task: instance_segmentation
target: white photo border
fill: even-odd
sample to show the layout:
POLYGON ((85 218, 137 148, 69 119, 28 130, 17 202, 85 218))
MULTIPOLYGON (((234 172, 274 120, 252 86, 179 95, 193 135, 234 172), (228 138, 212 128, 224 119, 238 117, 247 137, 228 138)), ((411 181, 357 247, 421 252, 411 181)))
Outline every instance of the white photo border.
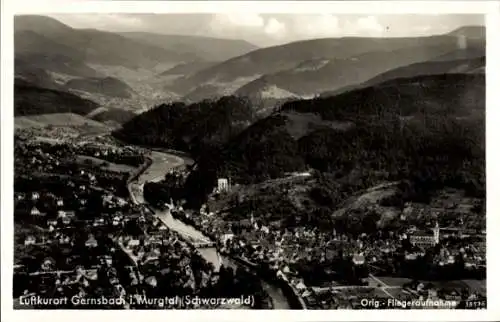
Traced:
POLYGON ((498 145, 500 134, 500 111, 498 105, 500 101, 500 59, 500 6, 498 1, 242 1, 66 1, 2 0, 1 17, 1 78, 1 211, 1 233, 2 321, 94 321, 107 320, 154 321, 158 320, 189 321, 216 321, 220 322, 281 320, 286 321, 427 321, 481 321, 500 320, 500 294, 494 285, 500 285, 498 252, 495 246, 499 244, 499 233, 495 234, 495 228, 500 227, 500 216, 495 214, 500 208, 500 165, 498 145), (367 312, 363 310, 288 310, 261 310, 147 311, 88 311, 68 310, 64 311, 36 310, 13 310, 12 288, 13 254, 13 107, 13 15, 18 14, 75 13, 217 13, 221 12, 284 13, 295 13, 299 14, 332 12, 338 14, 486 14, 487 39, 486 90, 487 114, 486 122, 487 164, 487 292, 488 310, 380 310, 367 312))

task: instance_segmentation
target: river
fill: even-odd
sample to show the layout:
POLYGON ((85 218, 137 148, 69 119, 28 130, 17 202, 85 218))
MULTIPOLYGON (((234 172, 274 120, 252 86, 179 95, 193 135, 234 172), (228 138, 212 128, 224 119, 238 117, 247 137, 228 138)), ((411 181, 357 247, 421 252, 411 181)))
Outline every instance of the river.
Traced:
MULTIPOLYGON (((151 151, 150 157, 153 161, 150 167, 139 177, 137 181, 130 184, 130 191, 135 202, 140 203, 144 203, 143 190, 144 184, 149 181, 160 181, 170 169, 182 166, 187 162, 193 162, 187 158, 157 151, 151 151)), ((160 219, 171 229, 190 239, 201 241, 209 241, 210 239, 192 226, 188 225, 181 221, 176 219, 167 211, 156 210, 156 216, 160 219)), ((281 289, 261 279, 261 283, 263 288, 270 296, 274 309, 291 309, 288 300, 281 289)), ((200 253, 207 261, 212 263, 218 271, 222 264, 235 268, 239 265, 229 258, 220 255, 214 247, 197 249, 200 253)))

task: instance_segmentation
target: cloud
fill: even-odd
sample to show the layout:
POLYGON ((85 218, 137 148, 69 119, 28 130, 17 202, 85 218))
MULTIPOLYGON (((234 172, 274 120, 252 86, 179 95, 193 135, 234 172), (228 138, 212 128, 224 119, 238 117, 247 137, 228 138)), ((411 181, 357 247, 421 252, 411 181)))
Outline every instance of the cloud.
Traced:
POLYGON ((144 26, 144 23, 140 16, 136 15, 116 14, 56 14, 51 16, 73 27, 80 28, 94 28, 108 30, 137 29, 144 26))
POLYGON ((414 27, 414 30, 418 32, 426 32, 432 29, 432 26, 426 25, 421 25, 423 26, 418 26, 414 27))
POLYGON ((335 15, 329 14, 322 14, 318 15, 299 15, 294 17, 293 21, 295 33, 303 37, 326 37, 338 35, 339 31, 339 19, 335 15))
POLYGON ((275 18, 269 18, 267 22, 264 29, 265 33, 271 36, 278 37, 279 37, 283 36, 286 32, 286 28, 285 24, 279 21, 275 18))
POLYGON ((246 14, 232 13, 230 14, 215 14, 211 22, 211 27, 216 30, 222 30, 222 29, 239 27, 244 28, 261 28, 265 26, 265 20, 261 15, 257 14, 246 14))
POLYGON ((215 14, 156 14, 56 14, 50 15, 62 22, 76 28, 92 28, 113 31, 147 31, 170 34, 187 34, 225 38, 242 39, 263 46, 275 45, 293 41, 318 38, 354 36, 377 37, 404 37, 412 35, 420 35, 440 34, 464 25, 484 24, 484 17, 480 15, 374 15, 366 16, 354 14, 338 14, 332 13, 316 14, 240 13, 235 12, 215 14))
POLYGON ((124 26, 142 26, 144 23, 142 19, 141 18, 129 15, 112 14, 108 14, 107 20, 109 24, 109 20, 110 20, 119 25, 124 26))
POLYGON ((374 16, 369 16, 365 17, 362 17, 357 20, 357 25, 359 30, 361 31, 365 31, 370 32, 379 33, 384 31, 384 27, 379 23, 378 19, 374 16))
POLYGON ((209 25, 212 32, 221 37, 229 36, 234 37, 243 34, 265 37, 272 39, 279 39, 285 36, 287 32, 286 24, 282 22, 276 17, 269 17, 258 14, 244 14, 233 13, 229 14, 215 14, 212 19, 209 25))

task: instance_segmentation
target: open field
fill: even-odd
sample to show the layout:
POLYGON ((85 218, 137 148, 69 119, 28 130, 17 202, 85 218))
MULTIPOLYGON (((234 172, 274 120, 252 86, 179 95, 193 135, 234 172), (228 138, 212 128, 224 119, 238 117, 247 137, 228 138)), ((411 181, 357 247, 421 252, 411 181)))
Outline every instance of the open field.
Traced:
POLYGON ((387 296, 385 297, 390 297, 394 298, 399 299, 403 298, 409 295, 410 293, 401 288, 386 288, 384 294, 387 296), (392 296, 389 296, 390 295, 392 296))
POLYGON ((102 135, 111 131, 111 127, 103 123, 89 119, 80 115, 69 113, 56 113, 52 114, 47 114, 27 116, 22 116, 14 118, 15 129, 19 131, 29 131, 33 136, 54 138, 59 139, 66 139, 92 135, 102 135))
POLYGON ((128 165, 122 164, 112 163, 98 158, 87 156, 78 155, 76 158, 76 162, 79 164, 86 164, 90 163, 95 166, 99 166, 106 170, 118 172, 131 172, 135 170, 136 168, 128 165))
POLYGON ((99 122, 85 118, 83 116, 71 113, 56 113, 52 114, 44 114, 28 116, 20 116, 15 118, 15 128, 37 127, 41 127, 50 125, 53 126, 84 126, 95 127, 103 129, 108 127, 107 126, 99 122))
MULTIPOLYGON (((486 280, 465 280, 443 281, 427 281, 421 280, 420 282, 425 283, 432 283, 436 288, 453 289, 459 290, 465 288, 481 293, 486 293, 486 280)), ((406 283, 413 281, 409 278, 393 277, 385 277, 375 276, 377 277, 368 279, 369 285, 375 287, 377 287, 380 283, 382 287, 386 287, 386 290, 393 294, 397 293, 398 287, 402 287, 406 283)))
POLYGON ((486 281, 484 280, 458 280, 454 281, 432 281, 433 284, 440 288, 453 289, 469 288, 472 291, 474 291, 482 293, 486 293, 486 281))
POLYGON ((350 122, 343 122, 325 121, 318 115, 310 113, 302 113, 288 112, 283 114, 288 118, 287 126, 287 130, 290 135, 295 138, 300 138, 316 130, 323 128, 331 128, 336 129, 340 131, 347 130, 353 126, 354 124, 350 122))
POLYGON ((373 283, 374 285, 372 286, 377 286, 378 283, 382 284, 382 286, 402 286, 406 283, 408 283, 412 281, 412 280, 408 278, 396 277, 386 277, 376 276, 377 281, 371 278, 369 280, 368 279, 370 287, 373 283))
POLYGON ((486 293, 486 281, 484 280, 462 280, 461 282, 465 284, 471 289, 477 291, 481 293, 486 293))

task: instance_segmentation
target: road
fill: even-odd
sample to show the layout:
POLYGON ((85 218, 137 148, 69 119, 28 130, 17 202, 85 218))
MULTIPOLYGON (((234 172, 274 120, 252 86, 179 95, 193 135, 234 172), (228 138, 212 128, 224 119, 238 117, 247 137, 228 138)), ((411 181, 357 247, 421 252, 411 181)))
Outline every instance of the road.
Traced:
MULTIPOLYGON (((145 203, 143 195, 143 190, 145 182, 154 182, 161 181, 169 170, 185 165, 185 159, 179 157, 174 155, 156 151, 151 151, 150 158, 153 160, 151 166, 138 178, 137 182, 131 183, 129 188, 131 192, 133 200, 137 203, 145 203)), ((168 209, 166 210, 156 210, 155 215, 167 226, 171 229, 176 231, 188 239, 197 242, 210 242, 210 239, 193 227, 186 224, 179 220, 173 218, 168 209)), ((214 248, 203 248, 198 250, 203 257, 214 265, 216 269, 219 269, 221 265, 221 259, 216 249, 214 248)))
MULTIPOLYGON (((150 157, 153 161, 150 167, 140 176, 136 182, 130 183, 129 188, 133 200, 137 203, 145 203, 143 195, 143 188, 145 183, 149 181, 160 181, 165 175, 171 169, 183 166, 187 162, 193 162, 185 157, 181 157, 168 153, 156 151, 151 151, 150 157)), ((204 242, 211 240, 193 227, 186 224, 179 220, 173 218, 168 210, 164 211, 156 210, 155 216, 156 216, 171 229, 179 233, 190 240, 204 242)), ((280 288, 272 285, 261 279, 262 286, 271 298, 274 309, 291 309, 290 304, 280 288)), ((203 257, 214 265, 217 270, 223 264, 235 267, 237 265, 231 259, 223 257, 219 254, 215 248, 202 248, 198 250, 203 257)))
POLYGON ((385 283, 376 277, 372 274, 369 274, 369 278, 370 277, 374 280, 381 285, 380 290, 390 297, 393 298, 395 297, 386 290, 386 289, 391 287, 389 286, 385 283))

